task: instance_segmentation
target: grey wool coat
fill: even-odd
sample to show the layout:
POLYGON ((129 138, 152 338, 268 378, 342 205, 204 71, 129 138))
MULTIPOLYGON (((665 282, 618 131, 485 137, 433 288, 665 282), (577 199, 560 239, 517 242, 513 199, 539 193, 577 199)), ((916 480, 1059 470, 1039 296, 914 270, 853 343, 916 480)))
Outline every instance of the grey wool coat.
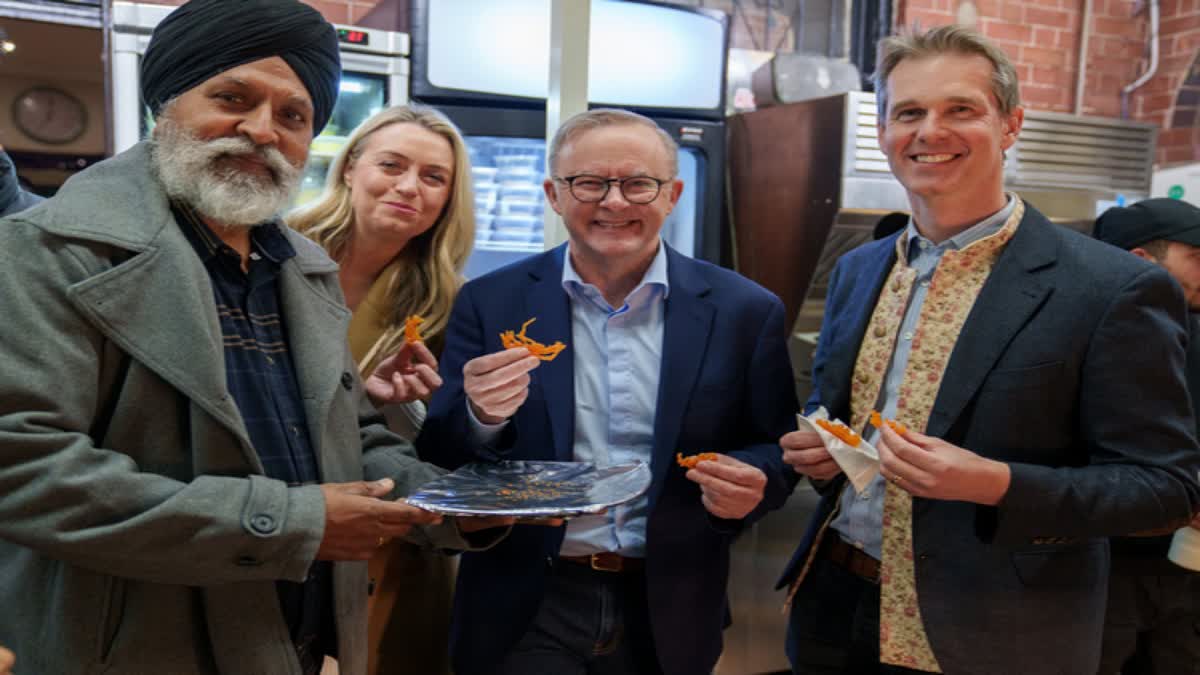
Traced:
MULTIPOLYGON (((171 215, 167 199, 151 171, 149 150, 143 143, 72 178, 52 200, 0 222, 0 644, 16 650, 22 673, 45 675, 119 674, 124 675, 289 675, 301 672, 277 600, 275 580, 304 580, 324 530, 324 500, 318 486, 291 488, 266 477, 225 380, 222 340, 208 275, 171 215)), ((298 255, 284 264, 279 283, 283 311, 309 429, 324 482, 393 477, 400 495, 437 475, 438 469, 418 461, 411 445, 388 432, 366 401, 346 341, 349 312, 343 303, 334 264, 317 246, 284 228, 298 255)), ((367 575, 365 563, 336 563, 334 598, 342 674, 365 673, 367 575)), ((451 525, 420 532, 444 548, 465 546, 451 525)))

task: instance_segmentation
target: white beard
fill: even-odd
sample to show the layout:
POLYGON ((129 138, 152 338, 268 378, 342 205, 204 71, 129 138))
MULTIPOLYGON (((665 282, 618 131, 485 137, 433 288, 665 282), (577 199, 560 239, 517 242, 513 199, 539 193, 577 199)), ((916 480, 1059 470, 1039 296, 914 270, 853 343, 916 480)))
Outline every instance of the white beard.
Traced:
POLYGON ((292 201, 302 178, 303 165, 297 167, 288 162, 281 152, 273 146, 257 146, 245 137, 226 137, 206 141, 198 138, 164 115, 160 118, 151 141, 151 152, 155 171, 169 197, 192 207, 201 215, 225 226, 238 227, 251 227, 267 221, 283 211, 292 201), (218 161, 227 156, 254 155, 263 161, 270 171, 270 178, 219 166, 218 161))

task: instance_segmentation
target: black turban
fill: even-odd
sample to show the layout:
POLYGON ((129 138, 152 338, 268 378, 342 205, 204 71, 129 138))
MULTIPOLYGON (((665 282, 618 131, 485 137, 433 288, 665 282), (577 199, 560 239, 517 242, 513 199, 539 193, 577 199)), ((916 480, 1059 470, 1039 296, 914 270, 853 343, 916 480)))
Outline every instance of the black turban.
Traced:
POLYGON ((168 101, 222 72, 253 61, 278 56, 293 69, 310 94, 314 107, 313 134, 319 133, 328 121, 336 99, 341 69, 337 37, 334 29, 317 10, 296 0, 191 0, 169 14, 155 29, 141 65, 141 88, 143 100, 156 116, 168 101))

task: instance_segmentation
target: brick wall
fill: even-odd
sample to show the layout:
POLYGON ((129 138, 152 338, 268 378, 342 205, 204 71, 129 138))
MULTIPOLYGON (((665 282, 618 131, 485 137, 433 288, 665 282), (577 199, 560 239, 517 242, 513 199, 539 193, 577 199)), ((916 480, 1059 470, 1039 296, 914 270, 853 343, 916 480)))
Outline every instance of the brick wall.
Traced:
MULTIPOLYGON (((1079 70, 1079 49, 1083 26, 1083 0, 895 0, 896 25, 929 27, 955 22, 964 3, 974 5, 977 28, 1000 44, 1015 62, 1027 108, 1071 113, 1075 108, 1075 86, 1079 70)), ((1200 63, 1194 64, 1200 52, 1200 0, 1160 0, 1160 63, 1156 75, 1128 98, 1128 117, 1160 126, 1158 161, 1163 164, 1200 160, 1200 73, 1200 63)), ((1093 0, 1086 59, 1087 69, 1081 112, 1087 115, 1121 117, 1121 90, 1140 76, 1148 66, 1148 16, 1146 0, 1093 0)), ((731 14, 731 47, 790 52, 794 42, 790 22, 797 1, 763 2, 724 0, 666 0, 677 3, 721 9, 731 14)))
MULTIPOLYGON (((1078 55, 1082 26, 1083 0, 973 0, 977 11, 977 28, 999 43, 1014 61, 1022 84, 1022 97, 1029 108, 1066 112, 1073 111, 1075 84, 1079 70, 1078 55)), ((1200 147, 1193 141, 1197 105, 1200 101, 1200 72, 1195 90, 1184 87, 1200 46, 1200 0, 1160 0, 1160 62, 1156 75, 1130 96, 1128 111, 1131 118, 1160 126, 1158 161, 1164 163, 1200 160, 1200 147)), ((1146 3, 1133 0, 1093 0, 1082 113, 1116 118, 1121 115, 1121 89, 1135 80, 1147 67, 1148 12, 1132 13, 1146 3)), ((897 24, 910 26, 916 23, 925 28, 954 22, 961 0, 900 0, 897 24)))
MULTIPOLYGON (((348 24, 354 24, 371 10, 377 4, 378 0, 303 0, 308 4, 318 9, 326 19, 333 23, 348 24)), ((185 0, 139 0, 147 3, 177 6, 183 4, 185 0)))
POLYGON ((1197 106, 1200 101, 1200 71, 1195 64, 1200 50, 1200 3, 1195 0, 1161 0, 1160 41, 1160 63, 1157 75, 1145 85, 1147 95, 1139 101, 1140 105, 1134 112, 1135 117, 1159 124, 1162 130, 1159 137, 1158 159, 1161 164, 1170 164, 1200 160, 1200 145, 1197 141, 1197 106))

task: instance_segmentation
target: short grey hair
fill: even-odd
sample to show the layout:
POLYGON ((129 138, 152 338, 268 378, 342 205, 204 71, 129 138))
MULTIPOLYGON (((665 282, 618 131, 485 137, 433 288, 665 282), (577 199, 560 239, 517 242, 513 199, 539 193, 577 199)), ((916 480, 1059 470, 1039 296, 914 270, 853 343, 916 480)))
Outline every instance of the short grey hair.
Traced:
POLYGON ((992 65, 992 92, 997 101, 1001 114, 1010 115, 1020 106, 1019 83, 1015 67, 1003 50, 979 33, 959 25, 946 25, 933 28, 923 33, 915 32, 885 37, 879 42, 877 66, 873 78, 875 86, 880 124, 886 122, 887 106, 887 80, 895 68, 904 60, 931 57, 946 54, 977 55, 985 57, 992 65))
POLYGON ((587 111, 573 116, 561 125, 555 134, 550 144, 548 154, 548 168, 551 176, 556 176, 559 156, 564 146, 584 132, 603 127, 627 125, 640 126, 653 130, 661 141, 667 153, 670 165, 671 179, 678 174, 678 145, 674 139, 654 121, 642 115, 625 110, 601 108, 587 111))

